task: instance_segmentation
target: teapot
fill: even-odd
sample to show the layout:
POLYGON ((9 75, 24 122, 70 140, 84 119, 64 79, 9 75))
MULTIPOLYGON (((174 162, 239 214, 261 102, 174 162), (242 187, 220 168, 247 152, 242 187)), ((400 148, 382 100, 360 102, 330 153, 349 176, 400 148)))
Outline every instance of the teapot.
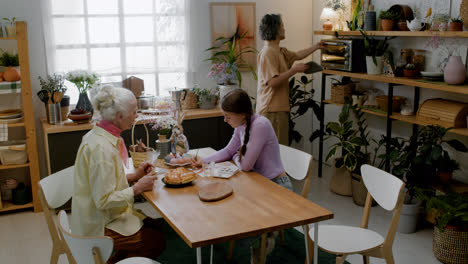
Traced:
POLYGON ((424 21, 421 20, 417 18, 414 18, 410 23, 407 19, 407 22, 406 20, 408 28, 412 31, 419 31, 423 28, 425 24, 424 21))

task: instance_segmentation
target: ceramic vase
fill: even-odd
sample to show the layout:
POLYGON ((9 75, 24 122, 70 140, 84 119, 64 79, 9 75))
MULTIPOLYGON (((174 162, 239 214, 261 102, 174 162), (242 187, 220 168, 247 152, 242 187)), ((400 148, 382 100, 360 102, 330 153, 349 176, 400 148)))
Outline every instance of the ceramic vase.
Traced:
POLYGON ((376 57, 377 65, 374 64, 372 56, 366 56, 366 61, 367 73, 375 75, 382 74, 383 64, 382 60, 383 56, 378 56, 376 57))
POLYGON ((79 95, 79 99, 77 103, 75 108, 78 109, 83 109, 83 110, 91 112, 93 115, 94 110, 91 102, 89 98, 87 93, 80 93, 79 95))
POLYGON ((168 140, 166 135, 159 135, 159 139, 155 141, 156 145, 156 149, 158 150, 159 154, 158 159, 163 159, 170 153, 171 149, 170 145, 170 141, 168 140))
POLYGON ((450 57, 447 64, 444 69, 444 81, 448 84, 454 85, 461 84, 465 81, 466 75, 466 70, 464 64, 463 64, 460 56, 450 56, 450 57))
POLYGON ((219 95, 220 101, 221 101, 224 96, 232 90, 237 89, 240 87, 236 84, 232 85, 217 85, 217 88, 218 86, 220 97, 219 95))

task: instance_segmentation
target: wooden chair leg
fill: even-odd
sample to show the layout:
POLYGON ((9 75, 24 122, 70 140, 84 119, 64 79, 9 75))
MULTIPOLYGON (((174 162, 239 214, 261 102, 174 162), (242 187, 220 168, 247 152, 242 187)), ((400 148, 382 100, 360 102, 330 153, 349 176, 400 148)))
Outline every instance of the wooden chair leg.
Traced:
POLYGON ((365 264, 369 264, 369 256, 367 256, 363 255, 363 263, 365 264))
POLYGON ((304 225, 306 226, 303 226, 304 231, 304 235, 307 237, 307 243, 308 247, 306 250, 308 251, 309 259, 309 263, 307 263, 307 258, 305 259, 305 263, 308 264, 313 263, 314 255, 314 243, 310 237, 309 235, 309 231, 310 229, 308 225, 304 225))
POLYGON ((58 263, 59 255, 60 257, 59 248, 55 245, 53 245, 53 250, 52 248, 50 263, 52 264, 56 264, 58 263))
POLYGON ((265 233, 261 235, 261 239, 260 254, 260 264, 264 264, 266 261, 266 243, 267 233, 265 233))
POLYGON ((284 244, 285 239, 284 236, 284 230, 280 230, 280 245, 283 246, 284 244))
POLYGON ((390 253, 384 253, 384 257, 386 261, 387 264, 394 264, 394 262, 395 264, 393 255, 390 251, 390 253))
POLYGON ((233 254, 233 253, 235 246, 235 240, 231 240, 233 241, 230 241, 229 246, 227 258, 228 261, 231 261, 233 254))

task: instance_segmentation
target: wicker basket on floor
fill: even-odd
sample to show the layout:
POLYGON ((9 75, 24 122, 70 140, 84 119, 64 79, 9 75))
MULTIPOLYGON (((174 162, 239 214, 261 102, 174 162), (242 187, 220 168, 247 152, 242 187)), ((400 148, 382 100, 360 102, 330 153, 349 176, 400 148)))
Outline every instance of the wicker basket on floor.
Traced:
MULTIPOLYGON (((138 168, 140 164, 146 161, 149 161, 150 159, 149 155, 153 155, 155 150, 151 148, 151 151, 143 152, 139 152, 129 151, 130 154, 132 158, 133 164, 135 168, 138 168)), ((149 135, 148 130, 145 124, 143 124, 144 128, 145 128, 147 140, 146 141, 146 147, 150 148, 149 147, 149 135)), ((134 129, 136 125, 135 121, 132 126, 131 137, 132 141, 132 145, 135 145, 134 138, 134 129)))
POLYGON ((459 231, 446 228, 441 233, 438 228, 434 226, 433 239, 433 251, 436 258, 443 263, 448 264, 457 264, 468 263, 468 231, 459 231))
POLYGON ((350 100, 355 87, 355 83, 349 83, 345 85, 332 84, 331 87, 331 101, 335 103, 343 104, 345 103, 345 99, 347 96, 350 100))

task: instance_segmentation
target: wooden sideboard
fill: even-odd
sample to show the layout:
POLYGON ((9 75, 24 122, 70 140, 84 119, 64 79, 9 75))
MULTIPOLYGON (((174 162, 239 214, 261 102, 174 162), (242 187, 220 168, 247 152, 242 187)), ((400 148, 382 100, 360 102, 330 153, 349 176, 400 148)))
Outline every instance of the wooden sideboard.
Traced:
MULTIPOLYGON (((96 124, 94 122, 86 124, 74 125, 76 124, 68 125, 63 124, 55 125, 48 124, 46 120, 42 120, 42 127, 44 134, 44 145, 48 175, 73 165, 75 161, 77 151, 81 142, 82 137, 96 124)), ((229 141, 234 130, 225 121, 221 110, 217 108, 208 110, 199 109, 188 110, 183 122, 184 133, 189 141, 190 148, 200 148, 209 147, 218 150, 224 147, 229 141)), ((146 139, 146 134, 142 125, 137 125, 135 129, 135 139, 146 139)), ((121 134, 128 148, 131 143, 131 131, 127 130, 121 134)), ((157 137, 156 133, 150 133, 150 146, 154 148, 157 137)))

